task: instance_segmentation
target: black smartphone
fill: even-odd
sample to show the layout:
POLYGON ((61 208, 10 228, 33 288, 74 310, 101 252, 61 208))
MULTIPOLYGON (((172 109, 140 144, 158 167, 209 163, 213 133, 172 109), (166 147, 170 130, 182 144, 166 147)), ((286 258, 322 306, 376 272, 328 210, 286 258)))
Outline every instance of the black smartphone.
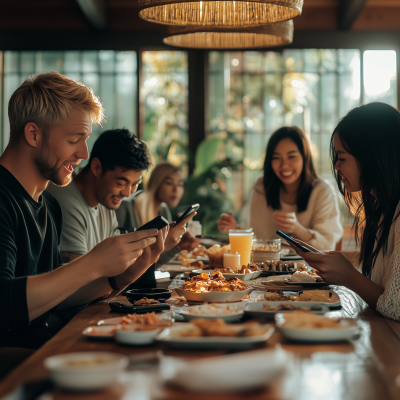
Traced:
POLYGON ((178 224, 186 218, 191 214, 198 210, 200 206, 201 205, 197 203, 192 205, 176 220, 175 225, 178 224))
POLYGON ((159 230, 163 228, 169 224, 169 223, 165 218, 161 216, 157 216, 157 217, 147 223, 143 225, 135 231, 138 231, 150 229, 157 229, 159 230))
POLYGON ((160 312, 168 310, 170 310, 170 306, 169 305, 164 303, 156 304, 145 306, 139 306, 129 305, 116 301, 111 301, 110 300, 109 305, 112 311, 127 313, 136 313, 141 314, 149 312, 160 312))
POLYGON ((301 245, 288 235, 283 232, 277 229, 276 234, 284 239, 294 245, 298 248, 304 252, 312 252, 311 250, 301 245))

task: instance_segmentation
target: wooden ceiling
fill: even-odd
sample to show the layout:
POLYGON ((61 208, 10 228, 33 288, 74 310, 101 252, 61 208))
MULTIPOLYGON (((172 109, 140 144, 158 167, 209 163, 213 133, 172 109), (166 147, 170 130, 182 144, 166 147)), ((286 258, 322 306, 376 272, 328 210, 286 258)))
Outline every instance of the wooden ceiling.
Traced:
MULTIPOLYGON (((0 31, 73 31, 84 31, 100 29, 110 31, 160 31, 160 25, 145 22, 138 17, 138 0, 5 0, 0 0, 0 31)), ((305 0, 303 11, 302 15, 294 20, 296 31, 333 31, 338 30, 367 31, 387 31, 400 30, 400 0, 305 0)))

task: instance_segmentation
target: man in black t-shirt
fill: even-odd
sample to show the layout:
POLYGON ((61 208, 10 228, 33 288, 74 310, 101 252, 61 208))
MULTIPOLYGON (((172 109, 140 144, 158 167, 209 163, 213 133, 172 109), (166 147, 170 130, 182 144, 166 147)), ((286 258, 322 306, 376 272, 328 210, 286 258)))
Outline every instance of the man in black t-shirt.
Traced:
POLYGON ((0 160, 0 356, 6 347, 35 349, 42 345, 49 337, 46 327, 46 321, 52 309, 65 310, 78 305, 87 303, 113 290, 117 293, 143 274, 149 266, 155 262, 164 248, 164 242, 168 229, 141 231, 108 238, 81 257, 62 266, 58 247, 62 228, 62 213, 58 202, 48 193, 44 191, 50 181, 61 186, 67 185, 72 179, 73 166, 88 158, 86 141, 92 132, 92 123, 101 123, 104 111, 99 100, 90 89, 56 72, 49 72, 29 78, 14 92, 9 103, 10 141, 0 160))

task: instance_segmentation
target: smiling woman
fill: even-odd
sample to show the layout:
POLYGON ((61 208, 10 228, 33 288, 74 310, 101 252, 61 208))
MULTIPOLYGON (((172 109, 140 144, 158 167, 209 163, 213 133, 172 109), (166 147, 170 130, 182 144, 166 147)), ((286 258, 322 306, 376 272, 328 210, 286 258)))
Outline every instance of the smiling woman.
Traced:
MULTIPOLYGON (((340 239, 343 231, 340 222, 337 198, 331 185, 318 177, 315 172, 308 141, 303 131, 296 127, 284 127, 277 130, 271 137, 267 147, 266 156, 264 164, 264 176, 259 178, 254 186, 251 197, 250 204, 249 226, 253 228, 256 238, 276 238, 275 230, 279 229, 317 247, 325 249, 334 249, 336 244, 340 239)), ((219 227, 221 231, 234 230, 237 225, 232 216, 224 214, 219 221, 219 227)))

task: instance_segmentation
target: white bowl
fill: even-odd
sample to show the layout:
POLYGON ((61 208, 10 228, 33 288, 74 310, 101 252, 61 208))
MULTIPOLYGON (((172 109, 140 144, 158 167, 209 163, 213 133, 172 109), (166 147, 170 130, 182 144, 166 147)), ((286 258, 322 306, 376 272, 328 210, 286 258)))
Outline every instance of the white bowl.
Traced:
POLYGON ((44 360, 45 367, 49 371, 51 378, 58 386, 71 390, 89 391, 102 389, 107 387, 116 381, 120 372, 122 372, 127 366, 129 361, 127 357, 117 353, 107 352, 83 352, 79 353, 72 353, 49 357, 44 360), (77 363, 77 365, 72 365, 69 363, 77 363))
POLYGON ((173 372, 169 369, 170 376, 165 376, 167 380, 188 390, 199 392, 221 392, 225 391, 234 392, 238 390, 245 390, 263 386, 271 382, 283 372, 285 366, 288 362, 289 358, 286 352, 281 349, 275 350, 260 350, 249 352, 213 357, 177 364, 173 372))
POLYGON ((162 330, 159 328, 152 330, 141 331, 133 330, 115 330, 114 335, 116 341, 122 344, 131 345, 148 345, 153 343, 157 334, 162 330))

